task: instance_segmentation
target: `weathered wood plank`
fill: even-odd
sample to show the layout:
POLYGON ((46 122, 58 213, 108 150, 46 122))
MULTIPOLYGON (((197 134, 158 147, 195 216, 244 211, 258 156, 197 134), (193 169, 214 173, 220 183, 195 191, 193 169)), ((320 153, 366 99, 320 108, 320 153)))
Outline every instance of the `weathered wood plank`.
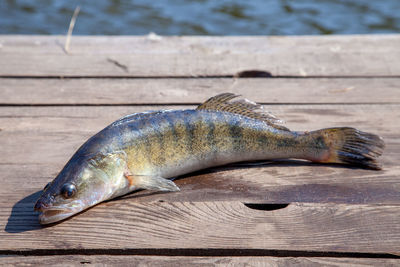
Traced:
MULTIPOLYGON (((323 166, 307 163, 286 162, 282 161, 261 167, 223 167, 184 176, 176 182, 182 191, 178 193, 155 193, 148 191, 143 191, 130 194, 122 198, 135 202, 166 201, 170 202, 191 201, 220 201, 235 200, 250 203, 286 203, 297 202, 371 204, 400 204, 400 184, 398 180, 398 176, 400 169, 396 166, 386 166, 386 170, 378 172, 340 167, 323 166)), ((42 164, 29 165, 23 164, 19 165, 1 164, 0 169, 4 177, 14 181, 2 181, 2 187, 0 192, 4 201, 1 205, 10 209, 21 200, 24 204, 18 212, 29 214, 34 214, 32 206, 37 199, 41 190, 48 182, 52 180, 61 169, 42 164), (18 185, 23 181, 23 186, 18 185)), ((59 165, 65 164, 66 160, 59 165)))
POLYGON ((235 79, 231 78, 171 79, 20 79, 0 78, 0 104, 34 105, 41 104, 88 104, 99 105, 104 104, 108 105, 115 104, 188 104, 201 103, 208 97, 227 91, 243 95, 249 99, 254 99, 261 103, 394 103, 400 103, 400 92, 399 88, 400 78, 319 78, 309 79, 287 78, 275 78, 271 79, 249 78, 235 79))
POLYGON ((70 255, 66 256, 28 256, 22 257, 20 256, 0 258, 0 264, 4 265, 21 266, 35 266, 44 264, 52 266, 74 266, 86 264, 104 266, 104 265, 123 266, 270 266, 272 267, 301 266, 307 267, 314 266, 398 266, 400 262, 398 259, 353 258, 306 257, 214 257, 193 257, 141 256, 134 255, 124 256, 98 255, 94 256, 78 255, 70 255))
MULTIPOLYGON (((384 171, 374 171, 335 166, 327 166, 303 162, 282 161, 255 167, 225 167, 189 175, 185 178, 177 181, 182 191, 176 194, 150 195, 145 191, 132 195, 135 201, 149 202, 161 199, 167 201, 237 200, 246 202, 266 203, 315 202, 395 204, 400 202, 400 184, 397 178, 400 170, 398 163, 400 159, 398 135, 400 125, 399 120, 399 105, 314 105, 310 106, 279 105, 266 107, 287 121, 287 126, 293 129, 308 130, 334 126, 352 126, 382 135, 386 141, 387 147, 382 158, 384 171)), ((114 120, 128 113, 159 108, 157 107, 134 106, 136 107, 2 107, 0 119, 0 145, 2 149, 0 156, 0 179, 2 183, 0 194, 6 201, 9 208, 15 203, 27 196, 38 191, 49 181, 53 179, 70 157, 85 140, 114 120), (18 186, 20 180, 24 180, 24 186, 18 186)), ((30 206, 25 212, 32 212, 30 206)), ((166 108, 181 108, 178 106, 166 108)))
POLYGON ((15 212, 10 216, 7 208, 0 207, 0 225, 1 229, 0 236, 0 247, 5 250, 60 249, 133 249, 182 248, 199 249, 204 248, 215 249, 259 249, 276 250, 350 252, 371 253, 391 253, 398 254, 400 250, 400 205, 357 205, 339 204, 293 203, 285 208, 271 211, 250 209, 242 203, 233 201, 193 202, 162 202, 138 203, 126 200, 107 202, 70 219, 51 227, 41 228, 38 224, 36 216, 15 212))
POLYGON ((96 107, 0 107, 0 146, 2 150, 0 157, 0 183, 0 230, 0 246, 3 250, 62 249, 80 248, 94 249, 191 248, 268 249, 310 251, 360 252, 377 253, 398 253, 400 249, 400 217, 398 172, 399 146, 398 138, 400 106, 395 104, 381 105, 277 105, 266 108, 287 121, 287 127, 302 130, 342 125, 349 125, 381 134, 389 144, 383 158, 385 169, 381 172, 338 167, 288 163, 256 168, 229 169, 216 173, 192 175, 176 182, 183 188, 181 193, 148 195, 144 190, 141 197, 130 196, 102 204, 54 227, 42 228, 38 225, 37 216, 32 210, 32 206, 38 195, 38 190, 59 171, 68 158, 85 139, 115 119, 125 114, 159 107, 134 106, 96 107), (320 203, 293 203, 286 208, 273 211, 255 210, 243 205, 242 201, 270 203, 285 201, 322 202, 320 203), (378 203, 386 205, 365 205, 361 203, 378 203), (360 203, 355 205, 331 203, 360 203))
POLYGON ((0 37, 0 76, 80 76, 115 76, 119 77, 162 76, 230 76, 245 70, 259 70, 266 71, 276 76, 400 76, 400 49, 400 35, 309 36, 271 37, 163 37, 157 40, 146 37, 116 36, 73 36, 68 55, 63 49, 65 36, 4 36, 0 37))

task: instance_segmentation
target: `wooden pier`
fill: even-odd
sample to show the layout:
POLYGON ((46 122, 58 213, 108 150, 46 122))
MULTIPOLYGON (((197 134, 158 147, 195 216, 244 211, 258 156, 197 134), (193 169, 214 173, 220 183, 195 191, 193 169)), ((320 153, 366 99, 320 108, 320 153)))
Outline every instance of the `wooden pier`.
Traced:
POLYGON ((61 266, 87 264, 183 266, 220 265, 280 266, 295 265, 352 265, 399 266, 400 260, 400 35, 371 35, 280 37, 165 37, 151 35, 138 37, 72 36, 69 52, 64 50, 65 36, 0 36, 0 264, 25 265, 48 264, 61 266), (303 161, 281 160, 258 166, 231 165, 189 174, 176 181, 182 192, 174 193, 154 193, 143 191, 101 204, 61 223, 48 227, 40 226, 33 206, 47 182, 51 181, 81 144, 91 136, 115 120, 127 114, 148 110, 191 108, 220 92, 234 92, 265 105, 266 109, 283 120, 288 128, 301 131, 338 126, 350 126, 381 135, 387 144, 381 160, 384 166, 382 172, 343 166, 315 164, 303 161))

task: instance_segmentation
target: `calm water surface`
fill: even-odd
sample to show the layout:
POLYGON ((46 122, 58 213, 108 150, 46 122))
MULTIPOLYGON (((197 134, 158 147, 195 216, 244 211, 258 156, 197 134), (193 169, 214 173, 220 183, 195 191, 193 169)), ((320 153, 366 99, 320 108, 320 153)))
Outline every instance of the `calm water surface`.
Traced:
POLYGON ((288 0, 255 0, 251 1, 203 0, 179 0, 159 1, 137 0, 133 1, 113 0, 80 1, 76 0, 0 0, 0 34, 65 34, 72 14, 78 4, 81 8, 73 34, 84 35, 141 35, 153 32, 163 35, 304 35, 337 34, 396 33, 400 33, 400 0, 288 0))

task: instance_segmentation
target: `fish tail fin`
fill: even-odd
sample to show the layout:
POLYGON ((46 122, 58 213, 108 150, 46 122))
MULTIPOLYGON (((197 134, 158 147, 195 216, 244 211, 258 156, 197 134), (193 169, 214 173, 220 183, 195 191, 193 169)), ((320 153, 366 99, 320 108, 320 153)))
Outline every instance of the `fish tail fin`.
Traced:
POLYGON ((376 159, 383 154, 384 142, 382 138, 374 134, 363 132, 353 128, 347 127, 341 127, 339 128, 331 128, 318 130, 305 134, 311 141, 316 149, 312 151, 308 159, 315 162, 328 163, 341 163, 361 166, 362 167, 378 170, 382 168, 380 163, 376 159))

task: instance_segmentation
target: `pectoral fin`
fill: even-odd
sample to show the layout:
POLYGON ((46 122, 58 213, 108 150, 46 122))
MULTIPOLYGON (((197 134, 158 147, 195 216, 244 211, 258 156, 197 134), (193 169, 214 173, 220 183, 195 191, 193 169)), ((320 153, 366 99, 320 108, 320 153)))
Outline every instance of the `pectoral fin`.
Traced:
POLYGON ((137 175, 125 174, 125 176, 129 182, 130 186, 133 187, 140 189, 144 189, 158 191, 180 191, 179 187, 172 181, 161 177, 160 176, 142 175, 137 175))

